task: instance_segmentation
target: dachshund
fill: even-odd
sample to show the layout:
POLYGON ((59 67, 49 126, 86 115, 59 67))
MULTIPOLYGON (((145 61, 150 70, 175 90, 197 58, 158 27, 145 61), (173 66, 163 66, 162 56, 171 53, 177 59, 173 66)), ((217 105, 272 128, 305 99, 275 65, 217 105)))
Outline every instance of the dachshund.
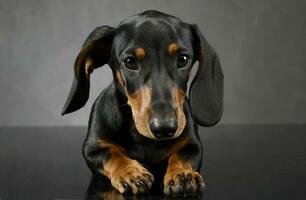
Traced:
POLYGON ((84 106, 88 99, 90 87, 90 76, 93 70, 106 64, 110 66, 113 76, 113 80, 108 87, 101 92, 92 107, 88 125, 88 132, 84 142, 82 152, 86 162, 93 174, 100 174, 108 178, 112 186, 121 193, 139 194, 151 191, 153 185, 158 184, 162 187, 161 191, 167 196, 189 196, 201 192, 205 187, 203 176, 199 172, 201 167, 203 150, 196 126, 212 126, 220 121, 223 111, 223 74, 218 56, 215 51, 203 36, 197 25, 186 23, 176 17, 153 10, 149 10, 125 19, 117 27, 105 26, 97 27, 89 35, 75 61, 74 68, 74 79, 61 115, 73 112, 84 106), (198 63, 195 73, 192 73, 193 64, 198 63))

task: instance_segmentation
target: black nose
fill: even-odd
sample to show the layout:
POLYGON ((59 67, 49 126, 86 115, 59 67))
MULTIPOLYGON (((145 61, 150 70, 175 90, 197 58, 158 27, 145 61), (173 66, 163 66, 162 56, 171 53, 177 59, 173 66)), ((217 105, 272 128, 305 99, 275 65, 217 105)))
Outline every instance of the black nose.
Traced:
POLYGON ((155 137, 160 139, 164 138, 168 138, 172 137, 175 133, 177 129, 177 120, 175 116, 173 115, 169 115, 169 114, 161 118, 159 117, 151 117, 150 121, 149 123, 151 132, 153 133, 155 137))

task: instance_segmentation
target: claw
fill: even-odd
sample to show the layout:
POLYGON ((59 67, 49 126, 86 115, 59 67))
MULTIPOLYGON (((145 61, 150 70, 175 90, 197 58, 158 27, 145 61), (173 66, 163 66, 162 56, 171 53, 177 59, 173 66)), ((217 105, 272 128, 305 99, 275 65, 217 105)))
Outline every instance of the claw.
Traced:
POLYGON ((200 191, 205 191, 206 187, 205 183, 204 183, 200 184, 199 192, 200 191))
POLYGON ((129 186, 127 182, 124 181, 122 182, 121 183, 124 189, 124 192, 122 193, 130 193, 132 190, 130 186, 129 186))
POLYGON ((197 187, 190 179, 190 181, 186 183, 186 192, 187 194, 191 194, 195 192, 197 188, 197 187))
POLYGON ((174 196, 172 197, 182 196, 186 197, 189 196, 193 196, 197 194, 199 192, 204 190, 205 188, 205 184, 203 180, 201 175, 197 172, 193 171, 182 171, 184 172, 177 171, 177 172, 170 175, 169 174, 167 178, 171 177, 173 179, 171 179, 165 184, 164 189, 164 194, 168 196, 174 196))
POLYGON ((150 180, 152 182, 154 182, 154 177, 153 176, 148 174, 144 174, 144 176, 150 180))
POLYGON ((179 182, 174 186, 174 190, 173 191, 175 196, 179 196, 184 194, 184 183, 183 182, 179 182))
POLYGON ((145 186, 146 185, 141 179, 137 178, 135 182, 136 186, 141 187, 141 186, 145 186))
POLYGON ((178 180, 181 182, 185 180, 183 179, 185 179, 183 175, 178 175, 178 180))
POLYGON ((186 178, 187 181, 191 181, 192 179, 192 175, 190 174, 188 174, 186 178))

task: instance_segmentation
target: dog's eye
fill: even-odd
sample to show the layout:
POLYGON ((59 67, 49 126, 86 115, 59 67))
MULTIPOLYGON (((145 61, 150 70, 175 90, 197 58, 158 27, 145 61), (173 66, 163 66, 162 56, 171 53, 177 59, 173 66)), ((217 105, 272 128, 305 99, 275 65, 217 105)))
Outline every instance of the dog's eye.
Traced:
POLYGON ((182 68, 186 66, 188 64, 189 60, 189 56, 185 54, 182 54, 178 56, 177 65, 178 68, 182 68))
POLYGON ((137 63, 136 59, 135 58, 130 56, 130 57, 125 58, 123 62, 124 62, 125 67, 131 70, 137 70, 139 69, 137 63))

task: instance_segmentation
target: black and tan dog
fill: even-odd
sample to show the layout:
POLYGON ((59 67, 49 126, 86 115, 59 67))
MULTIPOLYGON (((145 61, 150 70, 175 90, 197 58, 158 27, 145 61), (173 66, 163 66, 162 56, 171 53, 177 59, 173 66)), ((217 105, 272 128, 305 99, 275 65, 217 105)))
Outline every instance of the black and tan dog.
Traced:
POLYGON ((204 187, 203 177, 199 173, 202 157, 202 147, 196 128, 197 124, 204 126, 213 126, 220 120, 223 110, 223 75, 218 56, 202 35, 197 26, 188 24, 175 17, 156 11, 148 11, 133 16, 120 23, 117 27, 103 26, 97 28, 90 34, 76 59, 74 67, 75 78, 62 114, 66 114, 78 110, 88 101, 90 82, 90 75, 93 70, 106 64, 110 66, 113 73, 114 81, 102 92, 93 105, 89 122, 88 133, 83 148, 83 155, 89 167, 93 173, 100 173, 106 176, 111 182, 112 186, 122 193, 131 192, 135 194, 148 192, 152 186, 153 182, 162 182, 165 195, 193 195, 204 187), (192 66, 197 60, 199 64, 197 72, 190 86, 189 96, 186 95, 187 83, 190 78, 192 66))

